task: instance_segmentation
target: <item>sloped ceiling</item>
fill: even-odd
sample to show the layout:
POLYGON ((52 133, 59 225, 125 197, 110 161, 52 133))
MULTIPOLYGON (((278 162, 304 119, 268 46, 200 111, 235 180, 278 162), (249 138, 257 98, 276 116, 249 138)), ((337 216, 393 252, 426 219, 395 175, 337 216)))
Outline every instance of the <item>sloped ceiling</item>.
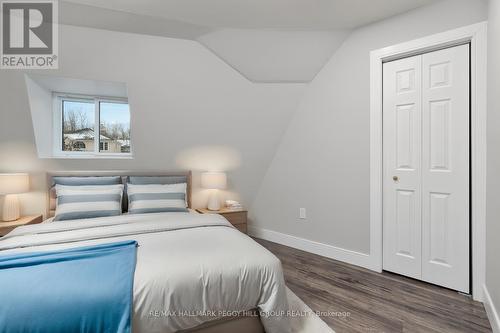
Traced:
POLYGON ((91 6, 75 2, 59 1, 59 23, 69 25, 101 29, 114 31, 134 33, 175 38, 188 39, 194 39, 212 30, 209 28, 172 19, 167 19, 155 16, 151 16, 122 11, 95 6, 91 6))
POLYGON ((197 40, 211 50, 252 82, 310 82, 341 44, 348 34, 348 31, 274 31, 239 29, 223 29, 200 36, 197 40))
POLYGON ((241 74, 252 82, 309 82, 319 71, 352 29, 434 2, 439 0, 240 0, 66 0, 60 2, 60 22, 64 24, 159 36, 197 40, 241 74))
POLYGON ((105 0, 66 0, 71 2, 143 15, 173 20, 177 20, 195 25, 214 28, 259 29, 274 29, 281 30, 285 29, 302 30, 339 30, 351 29, 401 13, 435 1, 436 0, 105 0))

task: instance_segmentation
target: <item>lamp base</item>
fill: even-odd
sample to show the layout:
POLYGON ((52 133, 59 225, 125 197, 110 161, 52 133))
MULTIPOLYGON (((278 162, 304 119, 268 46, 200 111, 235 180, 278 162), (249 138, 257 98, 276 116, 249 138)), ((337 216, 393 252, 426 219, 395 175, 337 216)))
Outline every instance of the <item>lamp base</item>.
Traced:
POLYGON ((217 211, 221 209, 220 201, 217 190, 212 190, 209 196, 208 203, 208 209, 213 211, 217 211))
POLYGON ((4 197, 3 210, 2 220, 5 222, 14 221, 20 218, 20 214, 19 202, 18 195, 16 194, 9 194, 4 197))

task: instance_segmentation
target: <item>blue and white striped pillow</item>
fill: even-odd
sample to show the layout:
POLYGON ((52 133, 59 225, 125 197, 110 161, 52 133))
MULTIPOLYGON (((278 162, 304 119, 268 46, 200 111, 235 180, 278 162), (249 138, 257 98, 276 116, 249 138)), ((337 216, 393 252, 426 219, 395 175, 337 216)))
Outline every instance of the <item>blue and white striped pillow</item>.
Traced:
POLYGON ((83 186, 67 186, 58 184, 56 187, 57 203, 54 221, 72 220, 79 219, 112 216, 116 216, 121 214, 122 208, 123 184, 111 185, 83 186))
POLYGON ((105 185, 110 185, 121 184, 121 176, 95 176, 97 177, 89 176, 78 177, 68 176, 56 176, 52 178, 55 185, 79 186, 100 185, 98 186, 105 185))
POLYGON ((159 184, 149 184, 145 185, 127 184, 128 204, 128 210, 130 214, 165 212, 187 212, 186 193, 187 183, 180 183, 176 184, 167 184, 163 185, 159 184))

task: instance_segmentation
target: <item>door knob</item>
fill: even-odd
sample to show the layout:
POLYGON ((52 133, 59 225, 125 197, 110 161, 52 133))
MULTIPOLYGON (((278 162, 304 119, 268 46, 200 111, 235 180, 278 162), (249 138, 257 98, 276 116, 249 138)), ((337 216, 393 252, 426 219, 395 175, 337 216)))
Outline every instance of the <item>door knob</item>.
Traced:
POLYGON ((393 180, 396 182, 400 180, 399 179, 398 176, 393 176, 393 180))

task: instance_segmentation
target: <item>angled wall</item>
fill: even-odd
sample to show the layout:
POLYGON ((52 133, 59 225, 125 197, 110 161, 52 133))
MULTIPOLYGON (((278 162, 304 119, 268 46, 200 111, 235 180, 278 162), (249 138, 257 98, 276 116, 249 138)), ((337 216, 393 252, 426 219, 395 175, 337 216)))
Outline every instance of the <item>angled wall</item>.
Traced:
MULTIPOLYGON (((196 41, 182 40, 69 26, 60 26, 60 70, 40 71, 0 70, 0 172, 30 172, 34 193, 22 196, 23 213, 38 213, 44 210, 45 170, 172 170, 183 169, 208 170, 214 168, 228 170, 229 186, 226 196, 237 199, 248 205, 252 200, 271 159, 302 94, 304 84, 252 84, 196 41), (132 160, 38 159, 24 73, 34 73, 72 78, 126 83, 132 119, 131 129, 135 156, 132 160)), ((205 195, 198 185, 198 174, 195 174, 195 206, 205 205, 205 195)))
POLYGON ((251 209, 251 222, 254 230, 266 229, 362 253, 369 253, 369 133, 370 129, 369 98, 370 94, 369 51, 376 49, 474 23, 487 19, 487 2, 482 0, 447 0, 400 15, 387 20, 360 28, 352 32, 322 70, 309 85, 273 159, 251 209), (299 207, 307 208, 307 219, 302 221, 299 217, 299 207))

